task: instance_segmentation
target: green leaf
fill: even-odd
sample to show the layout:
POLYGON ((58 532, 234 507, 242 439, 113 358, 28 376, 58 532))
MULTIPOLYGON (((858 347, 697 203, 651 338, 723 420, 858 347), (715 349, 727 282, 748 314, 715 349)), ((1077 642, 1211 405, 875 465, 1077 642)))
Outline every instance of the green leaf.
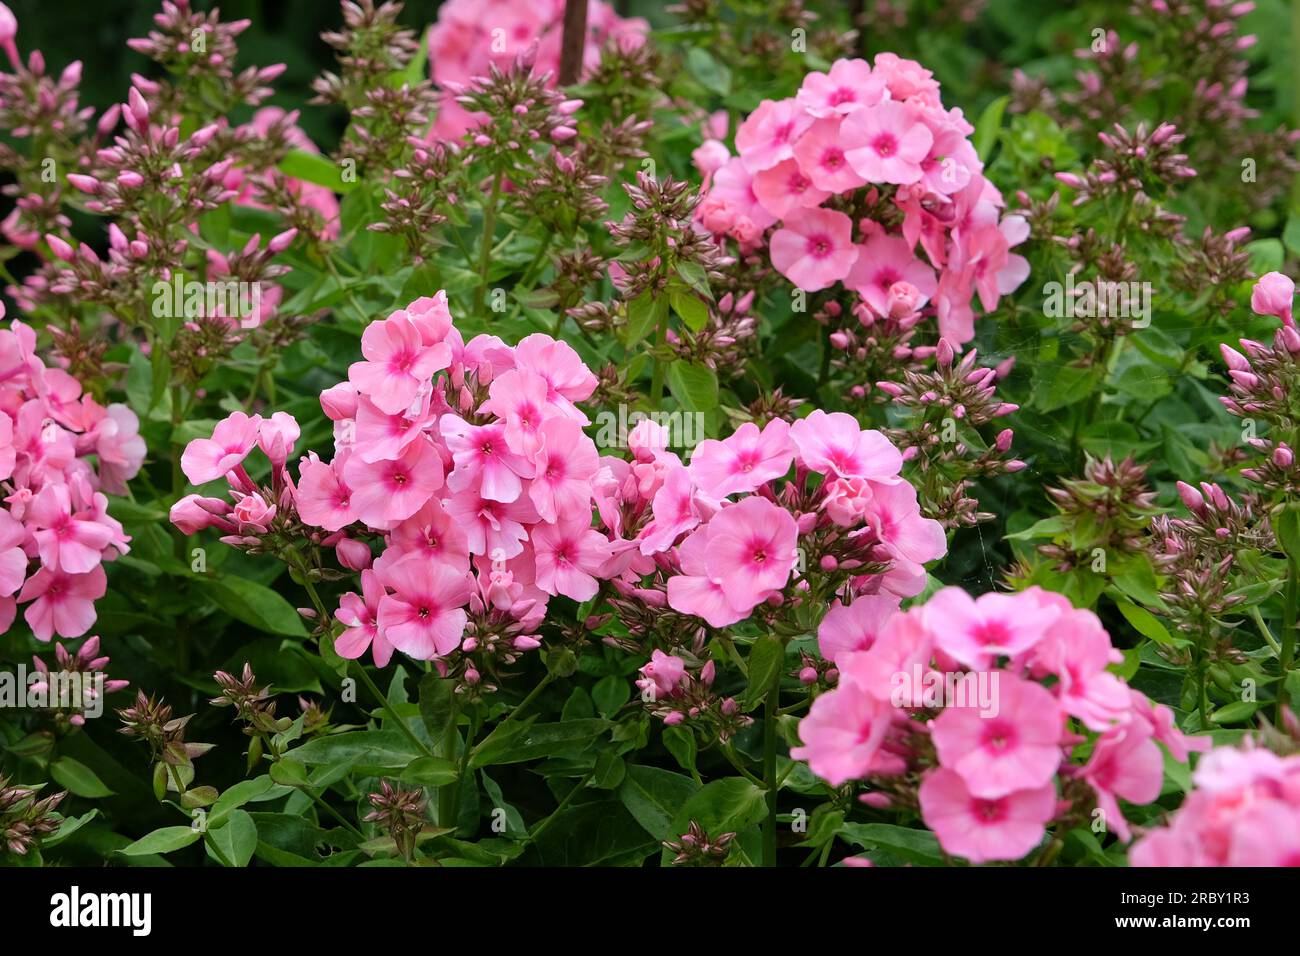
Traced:
POLYGON ((1100 386, 1105 376, 1105 368, 1100 363, 1085 367, 1066 365, 1051 368, 1042 365, 1032 405, 1039 411, 1048 412, 1076 404, 1089 396, 1100 386))
POLYGON ((288 787, 297 788, 309 786, 307 766, 293 757, 285 756, 271 765, 268 777, 276 784, 288 787))
POLYGON ((219 825, 229 812, 248 803, 272 798, 288 792, 274 782, 269 774, 264 774, 257 777, 239 782, 222 792, 209 813, 209 826, 219 825))
POLYGON ((704 300, 711 301, 713 296, 705 269, 699 263, 692 261, 682 261, 677 263, 676 269, 678 277, 699 294, 704 300))
POLYGON ((447 678, 441 678, 435 673, 430 673, 421 678, 418 687, 418 706, 420 715, 431 740, 436 744, 440 742, 452 723, 455 711, 453 705, 455 681, 447 678))
POLYGON ((1004 113, 1009 101, 1009 96, 1001 96, 989 103, 979 117, 973 137, 973 142, 980 160, 986 164, 999 134, 1004 113))
POLYGON ((337 193, 348 193, 356 187, 356 182, 344 182, 340 168, 324 156, 299 149, 293 149, 278 163, 278 169, 287 176, 327 188, 337 193))
POLYGON ((694 731, 690 727, 684 726, 666 726, 661 733, 664 745, 682 768, 692 772, 696 772, 696 759, 698 747, 694 731))
POLYGON ((779 677, 784 661, 784 646, 780 639, 770 635, 764 635, 754 642, 750 650, 747 661, 749 682, 743 701, 743 709, 747 712, 753 709, 762 701, 779 677))
POLYGON ((1004 535, 1006 540, 1030 540, 1042 538, 1048 538, 1068 530, 1063 516, 1057 515, 1039 520, 1029 527, 1017 532, 1004 535))
POLYGON ((439 787, 454 781, 458 775, 457 766, 451 761, 442 757, 418 757, 399 773, 399 779, 406 783, 427 787, 439 787))
POLYGON ((635 765, 628 767, 627 774, 618 791, 619 798, 638 823, 656 840, 666 840, 678 835, 671 832, 671 824, 680 808, 701 788, 689 777, 655 767, 635 765))
POLYGON ((627 324, 625 330, 625 345, 630 348, 650 335, 667 315, 668 302, 665 297, 654 297, 649 291, 645 291, 627 305, 627 324))
POLYGON ((188 846, 199 840, 202 835, 200 830, 187 826, 173 826, 157 829, 117 852, 129 856, 143 856, 168 853, 188 846))
POLYGON ((392 770, 406 768, 419 754, 405 735, 398 730, 367 730, 349 732, 313 739, 289 752, 293 758, 305 764, 328 764, 351 763, 366 767, 392 770))
POLYGON ((308 634, 297 611, 276 591, 246 578, 230 576, 221 578, 198 578, 205 593, 216 605, 236 619, 267 633, 304 637, 308 634))
POLYGON ((1278 542, 1291 563, 1300 568, 1300 507, 1294 504, 1288 504, 1273 523, 1278 542))
POLYGON ((596 683, 592 690, 592 697, 601 715, 607 718, 613 717, 628 700, 631 695, 631 685, 626 678, 615 675, 608 675, 596 683))
POLYGON ((694 295, 678 292, 673 292, 670 298, 673 309, 680 316, 687 327, 696 332, 701 331, 708 323, 709 314, 707 305, 694 295))
POLYGON ((1117 599, 1116 604, 1123 616, 1139 633, 1157 643, 1165 645, 1173 645, 1175 641, 1163 624, 1148 610, 1130 602, 1117 599))
POLYGON ((923 865, 939 865, 943 863, 943 853, 934 834, 927 830, 909 828, 890 824, 874 823, 870 824, 850 823, 842 826, 838 834, 849 842, 868 850, 885 849, 911 863, 923 865))
POLYGON ((475 768, 521 762, 542 758, 575 758, 591 747, 598 738, 608 730, 611 722, 598 718, 554 723, 529 724, 522 734, 515 732, 505 739, 495 740, 501 726, 480 744, 470 763, 475 768))
POLYGON ((1237 701, 1219 708, 1210 715, 1211 722, 1218 724, 1230 724, 1243 722, 1251 718, 1261 705, 1256 701, 1237 701))
POLYGON ((226 823, 218 828, 210 828, 206 834, 206 840, 220 851, 225 860, 235 867, 246 867, 257 847, 258 839, 257 827, 252 817, 244 809, 233 810, 226 823))
POLYGON ((52 778, 61 786, 78 796, 93 799, 110 796, 114 793, 99 778, 93 771, 78 761, 69 757, 63 756, 52 762, 49 767, 52 778))
POLYGON ((99 815, 98 809, 92 809, 86 813, 76 818, 69 817, 64 818, 56 832, 52 835, 41 840, 40 845, 42 849, 50 849, 64 842, 99 815))
POLYGON ((718 405, 718 384, 716 375, 710 368, 678 359, 672 362, 668 367, 667 378, 669 389, 685 410, 695 412, 706 412, 716 409, 718 405))
POLYGON ((731 71, 702 47, 693 45, 689 50, 686 59, 686 69, 705 88, 721 96, 727 96, 731 89, 731 71))
MULTIPOLYGON (((728 832, 739 832, 755 825, 765 816, 766 808, 763 790, 742 777, 728 777, 710 782, 690 797, 677 812, 669 828, 671 839, 684 834, 693 820, 713 836, 728 832)), ((671 851, 664 850, 661 862, 667 863, 672 857, 671 851)))

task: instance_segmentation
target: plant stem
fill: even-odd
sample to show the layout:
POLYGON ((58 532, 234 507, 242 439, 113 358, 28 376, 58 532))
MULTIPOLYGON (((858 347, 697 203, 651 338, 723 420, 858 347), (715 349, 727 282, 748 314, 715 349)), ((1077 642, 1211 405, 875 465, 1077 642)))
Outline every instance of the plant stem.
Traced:
POLYGON ((1287 698, 1286 685, 1289 671, 1293 663, 1296 651, 1298 602, 1300 602, 1300 555, 1287 555, 1288 570, 1284 593, 1284 616, 1279 654, 1279 662, 1281 678, 1278 687, 1275 721, 1280 723, 1287 698))
MULTIPOLYGON (((441 828, 455 830, 456 796, 463 780, 458 776, 450 782, 442 785, 438 790, 438 823, 441 828)), ((456 761, 459 734, 457 726, 459 714, 459 703, 454 693, 452 697, 451 714, 441 744, 442 757, 451 763, 456 761)))
POLYGON ((476 297, 475 309, 476 313, 483 311, 487 291, 488 273, 495 229, 497 209, 502 185, 502 174, 499 170, 494 177, 492 189, 488 204, 484 212, 483 234, 481 243, 478 270, 480 281, 476 297))
POLYGON ((764 783, 747 770, 742 764, 737 757, 729 742, 720 746, 720 750, 732 766, 743 776, 756 786, 763 787, 764 783))
POLYGON ((1250 612, 1256 624, 1258 631, 1272 650, 1274 654, 1280 658, 1281 654, 1281 647, 1264 620, 1257 606, 1251 608, 1250 612))
POLYGON ((554 811, 544 820, 538 826, 533 832, 529 834, 523 842, 525 846, 534 842, 541 834, 568 805, 576 794, 586 787, 594 775, 595 771, 593 767, 592 771, 588 771, 559 803, 554 811))
POLYGON ((655 337, 655 347, 653 359, 651 389, 649 397, 653 409, 658 409, 662 406, 665 370, 665 365, 661 355, 667 344, 668 318, 668 309, 664 307, 658 321, 655 337))
POLYGON ((765 700, 763 740, 763 773, 766 790, 766 801, 767 811, 762 830, 762 858, 764 867, 776 867, 777 831, 777 797, 778 783, 776 773, 776 734, 779 705, 779 683, 774 683, 765 700))
POLYGON ((396 712, 386 697, 373 682, 359 661, 353 661, 354 668, 367 688, 374 697, 378 699, 387 716, 406 736, 423 756, 433 757, 435 756, 428 746, 415 735, 407 723, 396 712))

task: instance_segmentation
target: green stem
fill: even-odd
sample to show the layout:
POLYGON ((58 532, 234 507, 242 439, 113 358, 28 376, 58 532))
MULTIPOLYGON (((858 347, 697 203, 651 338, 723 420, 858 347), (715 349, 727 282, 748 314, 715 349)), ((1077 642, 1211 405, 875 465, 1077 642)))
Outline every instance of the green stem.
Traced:
POLYGON ((428 746, 415 735, 409 726, 393 708, 386 697, 373 682, 359 661, 353 661, 354 669, 370 692, 380 703, 390 721, 396 724, 397 726, 423 756, 431 757, 435 756, 428 746))
MULTIPOLYGON (((456 808, 456 795, 462 783, 461 776, 456 778, 438 788, 438 826, 453 831, 457 828, 455 824, 456 808)), ((453 693, 450 718, 441 743, 441 756, 449 762, 455 762, 459 740, 458 724, 459 710, 459 702, 453 693)))
POLYGON ((1198 696, 1199 701, 1198 705, 1200 728, 1203 732, 1211 730, 1208 690, 1208 674, 1209 664, 1202 650, 1196 669, 1198 683, 1199 687, 1198 696))
MULTIPOLYGON (((497 726, 498 728, 517 719, 520 715, 550 683, 555 678, 551 671, 547 673, 520 703, 513 708, 497 726)), ((469 750, 467 741, 467 761, 477 749, 477 745, 473 750, 469 750)))
POLYGON ((484 212, 483 233, 481 242, 478 271, 480 281, 476 296, 475 311, 480 314, 483 310, 487 292, 488 273, 495 229, 497 210, 502 184, 502 174, 499 170, 494 177, 492 189, 488 204, 484 212))
POLYGON ((586 787, 594 775, 595 768, 588 771, 559 803, 554 811, 531 832, 523 842, 525 846, 531 844, 540 836, 568 805, 577 794, 586 787))
POLYGON ((653 359, 651 389, 649 397, 653 409, 659 409, 662 404, 666 363, 662 360, 662 354, 667 344, 668 318, 668 311, 665 307, 660 315, 655 334, 655 349, 653 359))
POLYGON ((764 782, 756 777, 746 769, 737 757, 730 743, 727 743, 720 746, 720 750, 734 769, 756 786, 760 787, 764 787, 764 782))
POLYGON ((1282 634, 1279 652, 1279 662, 1281 678, 1278 688, 1275 721, 1280 723, 1287 699, 1286 685, 1289 671, 1293 664, 1296 648, 1298 603, 1300 603, 1300 556, 1287 555, 1288 571, 1284 592, 1284 619, 1282 623, 1282 634))
POLYGON ((1256 624, 1258 631, 1272 650, 1274 654, 1280 658, 1281 654, 1281 647, 1264 620, 1257 606, 1251 608, 1250 612, 1256 624))
POLYGON ((776 867, 777 833, 777 798, 778 784, 776 772, 776 735, 779 705, 779 684, 775 683, 765 699, 763 739, 763 771, 766 793, 766 816, 763 822, 762 835, 762 858, 764 867, 776 867))

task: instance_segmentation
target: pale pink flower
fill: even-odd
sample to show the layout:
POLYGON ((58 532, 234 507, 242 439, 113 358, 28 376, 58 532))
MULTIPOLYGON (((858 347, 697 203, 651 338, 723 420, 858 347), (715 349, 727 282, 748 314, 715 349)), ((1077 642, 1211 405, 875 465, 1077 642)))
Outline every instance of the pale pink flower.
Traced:
POLYGON ((771 236, 770 253, 773 266, 799 288, 810 292, 824 289, 847 276, 858 256, 859 249, 851 242, 852 222, 844 213, 823 209, 807 209, 792 220, 788 220, 771 236))
POLYGON ((1019 595, 990 592, 973 599, 960 587, 946 587, 934 594, 922 609, 925 621, 934 634, 939 649, 967 667, 984 671, 996 665, 998 657, 1014 657, 1027 651, 1040 641, 1060 615, 1057 608, 1043 605, 1019 595))
POLYGON ((720 579, 711 577, 705 564, 711 525, 705 524, 686 537, 676 550, 682 573, 669 578, 667 584, 667 599, 670 607, 682 613, 696 615, 715 628, 726 627, 739 621, 748 615, 750 608, 738 609, 729 601, 720 579))
POLYGON ((934 136, 913 110, 899 102, 887 101, 877 105, 852 112, 843 122, 841 135, 850 167, 868 182, 882 184, 908 184, 918 181, 923 173, 922 163, 928 156, 934 136))
POLYGON ((650 661, 638 670, 642 677, 635 682, 637 687, 644 692, 650 692, 652 701, 671 697, 685 676, 686 666, 683 659, 674 655, 669 655, 656 648, 652 653, 650 661))
POLYGON ((702 491, 711 497, 719 499, 738 493, 754 491, 768 482, 784 476, 789 470, 793 459, 794 448, 790 438, 790 424, 780 419, 773 419, 760 430, 753 422, 745 422, 724 440, 707 439, 699 443, 693 451, 689 468, 690 476, 702 491))
POLYGON ((899 600, 891 595, 859 595, 847 606, 835 600, 817 629, 818 646, 823 658, 833 663, 839 662, 845 655, 870 649, 883 630, 885 623, 899 611, 899 600))
POLYGON ((237 502, 231 513, 239 532, 245 535, 257 535, 266 533, 277 512, 276 505, 267 503, 260 494, 252 493, 244 496, 237 502))
POLYGON ((301 467, 296 500, 299 515, 305 523, 331 531, 338 531, 358 519, 351 486, 343 479, 341 461, 328 464, 312 458, 304 461, 301 467))
POLYGON ((1280 317, 1288 326, 1293 324, 1293 306, 1295 291, 1295 284, 1290 278, 1279 272, 1274 271, 1264 275, 1256 282, 1251 295, 1251 308, 1256 314, 1280 317))
POLYGON ((390 534, 391 547, 388 551, 397 555, 418 554, 425 560, 445 563, 455 568, 468 569, 469 547, 466 533, 441 504, 437 497, 432 497, 425 505, 409 518, 399 523, 390 534))
POLYGON ((523 491, 522 479, 534 475, 534 465, 507 446, 504 423, 498 422, 483 426, 472 426, 455 415, 444 414, 439 421, 440 432, 452 455, 455 467, 447 477, 447 487, 453 492, 477 489, 485 498, 503 502, 515 501, 523 491))
POLYGON ((994 687, 996 715, 986 715, 975 705, 947 707, 933 723, 931 736, 941 764, 957 772, 972 795, 984 798, 998 798, 1019 790, 1031 790, 1051 783, 1062 760, 1061 742, 1065 721, 1063 712, 1051 693, 1040 685, 1022 680, 1007 672, 994 672, 998 679, 994 687))
POLYGON ((169 521, 185 535, 192 535, 217 523, 219 517, 228 514, 230 510, 229 503, 221 499, 190 494, 182 498, 172 505, 169 514, 169 521))
POLYGON ((541 523, 535 526, 531 533, 535 564, 535 578, 537 586, 550 595, 563 595, 579 602, 587 601, 597 593, 598 583, 596 576, 612 554, 608 540, 597 531, 591 529, 588 520, 580 522, 571 521, 564 524, 541 523))
POLYGON ((525 370, 511 370, 494 379, 489 389, 489 399, 479 411, 492 414, 505 422, 505 437, 509 448, 517 454, 530 458, 536 454, 541 444, 540 429, 547 416, 549 384, 541 375, 525 370))
POLYGON ((381 578, 383 584, 394 591, 380 598, 377 623, 384 637, 397 649, 418 660, 428 660, 445 656, 459 646, 467 621, 464 605, 469 601, 471 591, 469 575, 440 563, 426 561, 412 555, 387 567, 381 578))
POLYGON ((256 443, 261 423, 261 416, 250 417, 242 412, 235 412, 216 425, 211 439, 195 439, 188 444, 181 458, 181 468, 192 485, 200 485, 223 476, 241 464, 256 443))
POLYGON ((537 522, 539 517, 528 496, 522 496, 514 502, 504 503, 485 498, 477 491, 466 491, 447 498, 444 504, 450 516, 465 533, 470 554, 490 556, 497 552, 506 560, 519 555, 524 549, 523 541, 529 536, 525 526, 537 522))
POLYGON ((566 415, 584 425, 588 424, 587 417, 573 404, 590 398, 598 384, 598 380, 574 349, 566 342, 541 333, 534 333, 521 340, 514 348, 515 365, 518 369, 535 373, 545 380, 547 387, 546 400, 566 415))
POLYGON ((387 593, 378 576, 372 570, 363 570, 361 574, 362 597, 351 591, 342 595, 335 617, 346 627, 334 642, 334 649, 344 659, 358 659, 370 647, 375 666, 385 667, 392 658, 393 648, 377 624, 380 603, 387 593))
POLYGON ((49 484, 32 499, 25 515, 25 522, 32 528, 42 563, 48 569, 59 569, 70 574, 85 574, 100 565, 103 552, 113 538, 112 529, 94 519, 93 512, 74 510, 68 486, 60 484, 49 484))
POLYGON ((995 799, 978 798, 970 793, 959 774, 947 768, 940 768, 927 775, 920 787, 919 798, 923 820, 932 829, 946 853, 963 857, 974 863, 1021 859, 1038 845, 1044 834, 1046 825, 1055 815, 1056 791, 1052 784, 1033 789, 1016 791, 995 799))
POLYGON ((294 445, 301 433, 299 425, 292 415, 277 410, 269 419, 263 419, 260 425, 258 441, 259 447, 276 468, 282 468, 293 450, 294 445))
POLYGON ((842 527, 852 527, 863 522, 872 511, 874 496, 874 485, 868 479, 856 478, 834 478, 827 481, 822 485, 822 507, 833 522, 842 527))
POLYGON ((794 159, 788 159, 754 175, 752 188, 757 199, 768 212, 779 218, 797 217, 804 208, 816 207, 831 195, 828 191, 815 187, 811 179, 794 159))
POLYGON ((845 279, 844 284, 860 294, 865 302, 881 317, 891 316, 891 291, 896 283, 907 282, 920 293, 911 304, 911 312, 922 307, 936 291, 938 283, 933 269, 912 254, 911 248, 904 239, 879 232, 859 248, 859 254, 853 268, 845 279))
POLYGON ((78 637, 86 633, 94 623, 96 616, 94 602, 106 593, 106 576, 102 565, 97 565, 87 573, 71 574, 64 571, 43 567, 26 581, 17 599, 18 603, 33 602, 26 609, 24 616, 37 639, 48 642, 55 633, 63 637, 78 637))
POLYGON ((798 461, 808 468, 819 473, 847 478, 864 478, 885 483, 896 482, 902 467, 902 456, 896 447, 879 431, 862 429, 853 416, 841 412, 827 413, 819 409, 792 424, 790 436, 796 448, 798 461))
POLYGON ((723 509, 710 520, 705 559, 706 570, 710 579, 720 582, 726 598, 736 610, 748 611, 774 591, 782 589, 788 581, 795 561, 795 549, 798 533, 794 518, 785 510, 763 498, 751 496, 723 509))
POLYGON ((351 506, 358 519, 371 527, 386 528, 416 513, 443 484, 442 460, 430 442, 422 440, 410 444, 397 459, 389 461, 365 462, 355 456, 349 458, 344 468, 344 477, 348 486, 354 490, 351 495, 351 506))
POLYGON ((834 787, 865 776, 879 769, 882 760, 881 747, 898 712, 886 700, 840 688, 820 695, 814 700, 808 714, 799 724, 799 735, 804 744, 790 749, 791 757, 808 763, 813 772, 834 787))
POLYGON ((793 158, 793 145, 813 121, 813 117, 792 99, 777 101, 765 100, 738 127, 735 138, 736 148, 747 170, 754 173, 770 168, 783 160, 793 158))
POLYGON ((1131 839, 1131 832, 1115 798, 1121 797, 1135 804, 1151 804, 1160 794, 1164 772, 1164 761, 1160 750, 1139 723, 1133 723, 1108 731, 1097 740, 1091 757, 1083 769, 1083 777, 1096 791, 1099 808, 1103 811, 1105 825, 1125 842, 1131 839))
POLYGON ((872 74, 870 65, 863 59, 839 59, 833 63, 828 73, 811 72, 806 75, 796 97, 797 102, 810 114, 817 117, 823 117, 846 114, 864 107, 876 105, 888 96, 884 76, 872 74))
POLYGON ((362 334, 361 351, 366 360, 350 365, 349 380, 359 391, 368 395, 379 409, 390 414, 402 412, 410 406, 422 388, 428 387, 434 373, 449 366, 451 356, 450 347, 443 343, 428 347, 424 346, 420 331, 404 314, 397 314, 389 318, 371 323, 362 334))
POLYGON ((845 145, 840 135, 841 120, 837 118, 818 119, 802 137, 795 146, 795 157, 802 172, 810 179, 813 186, 828 193, 837 194, 855 189, 866 184, 867 180, 854 170, 848 162, 845 152, 845 145))
POLYGON ((599 467, 599 455, 594 443, 584 434, 580 425, 572 419, 554 418, 544 423, 540 431, 541 445, 533 461, 537 472, 528 487, 528 493, 542 521, 552 523, 582 518, 589 521, 591 512, 591 483, 599 467))
POLYGON ((705 516, 705 511, 700 501, 701 494, 692 480, 690 471, 679 465, 670 470, 659 489, 654 494, 651 507, 653 519, 643 530, 639 547, 642 555, 650 555, 669 549, 680 535, 695 528, 705 516))

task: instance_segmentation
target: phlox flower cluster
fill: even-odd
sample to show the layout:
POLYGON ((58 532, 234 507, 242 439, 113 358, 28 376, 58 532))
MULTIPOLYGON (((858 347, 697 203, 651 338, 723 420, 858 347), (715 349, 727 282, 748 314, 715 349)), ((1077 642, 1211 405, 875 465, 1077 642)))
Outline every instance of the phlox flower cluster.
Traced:
POLYGON ((146 452, 136 415, 123 404, 100 405, 71 374, 58 367, 47 367, 36 353, 36 332, 16 320, 9 329, 0 330, 0 485, 4 495, 0 515, 0 634, 9 631, 20 604, 25 604, 24 618, 38 639, 48 642, 54 634, 67 638, 84 636, 96 619, 94 602, 106 593, 106 574, 101 564, 129 551, 129 540, 120 523, 109 515, 107 493, 125 493, 127 481, 139 472, 146 452))
POLYGON ((626 540, 613 545, 627 567, 612 583, 617 594, 611 600, 633 641, 654 634, 674 651, 642 670, 643 681, 652 681, 661 691, 649 701, 651 712, 674 724, 688 718, 710 724, 724 738, 746 723, 734 701, 712 695, 712 663, 696 666, 706 628, 726 628, 752 618, 762 629, 796 633, 796 618, 837 592, 872 593, 913 596, 925 588, 925 563, 946 554, 946 536, 939 523, 921 516, 915 489, 901 478, 902 455, 881 432, 863 429, 850 415, 817 411, 795 422, 744 423, 726 439, 701 441, 687 464, 666 448, 666 437, 654 422, 641 422, 629 437, 635 461, 616 464, 617 491, 601 503, 606 522, 617 527, 626 540))
POLYGON ((1131 848, 1130 861, 1133 866, 1212 866, 1289 867, 1300 866, 1300 753, 1282 757, 1267 749, 1219 747, 1202 757, 1193 775, 1194 788, 1166 827, 1150 830, 1131 848))
POLYGON ((1189 751, 1204 749, 1210 741, 1185 737, 1175 726, 1173 712, 1129 687, 1107 668, 1123 659, 1091 611, 1074 609, 1064 597, 1034 587, 1015 594, 989 593, 973 599, 961 588, 949 587, 904 612, 882 595, 833 606, 817 632, 821 650, 838 671, 837 687, 817 697, 798 731, 804 744, 791 752, 834 786, 861 779, 869 785, 862 801, 873 807, 916 808, 945 851, 976 863, 1023 858, 1040 844, 1047 826, 1093 826, 1098 819, 1123 841, 1132 837, 1118 800, 1144 805, 1158 798, 1163 779, 1162 743, 1176 760, 1186 761, 1189 751))
POLYGON ((1022 216, 1002 215, 1003 196, 983 175, 983 165, 968 137, 974 130, 960 110, 943 108, 938 82, 919 63, 881 52, 871 65, 860 59, 838 59, 826 73, 809 73, 795 97, 765 101, 735 130, 735 157, 719 141, 708 141, 694 155, 708 192, 696 212, 696 223, 714 235, 735 240, 743 251, 766 246, 774 268, 800 289, 812 292, 840 284, 858 294, 874 317, 901 320, 929 306, 938 321, 939 334, 958 345, 974 337, 973 296, 986 313, 1028 277, 1028 262, 1010 250, 1028 237, 1029 228, 1022 216))
MULTIPOLYGON (((458 649, 507 657, 540 645, 534 634, 550 598, 559 594, 580 602, 593 597, 611 549, 607 539, 591 527, 594 487, 602 463, 594 443, 582 431, 588 420, 575 403, 590 397, 598 381, 569 346, 544 335, 530 335, 513 348, 487 334, 465 343, 453 325, 444 292, 368 325, 362 337, 362 360, 351 365, 348 380, 321 394, 322 407, 334 422, 335 454, 327 463, 313 453, 303 459, 296 484, 284 466, 299 434, 297 423, 281 412, 268 419, 236 413, 218 425, 212 437, 189 443, 181 465, 195 485, 227 476, 235 502, 191 495, 174 506, 171 518, 188 533, 215 525, 233 542, 255 549, 296 524, 336 551, 340 565, 361 574, 361 592, 345 594, 335 615, 346 627, 335 648, 345 657, 357 658, 368 648, 382 667, 396 648, 417 659, 442 659, 458 649), (256 445, 272 460, 272 488, 257 488, 242 463, 256 445)), ((482 672, 471 665, 463 675, 475 684, 482 672)))
MULTIPOLYGON (((429 30, 428 39, 432 78, 441 91, 438 113, 430 136, 436 141, 458 140, 482 119, 456 102, 456 96, 471 79, 488 75, 491 65, 505 70, 521 56, 534 52, 537 73, 550 72, 553 84, 560 61, 564 0, 452 0, 439 6, 438 19, 429 30)), ((587 34, 583 54, 584 70, 598 65, 602 48, 610 41, 632 50, 641 46, 650 27, 644 19, 619 17, 610 3, 594 0, 588 5, 587 34)))

